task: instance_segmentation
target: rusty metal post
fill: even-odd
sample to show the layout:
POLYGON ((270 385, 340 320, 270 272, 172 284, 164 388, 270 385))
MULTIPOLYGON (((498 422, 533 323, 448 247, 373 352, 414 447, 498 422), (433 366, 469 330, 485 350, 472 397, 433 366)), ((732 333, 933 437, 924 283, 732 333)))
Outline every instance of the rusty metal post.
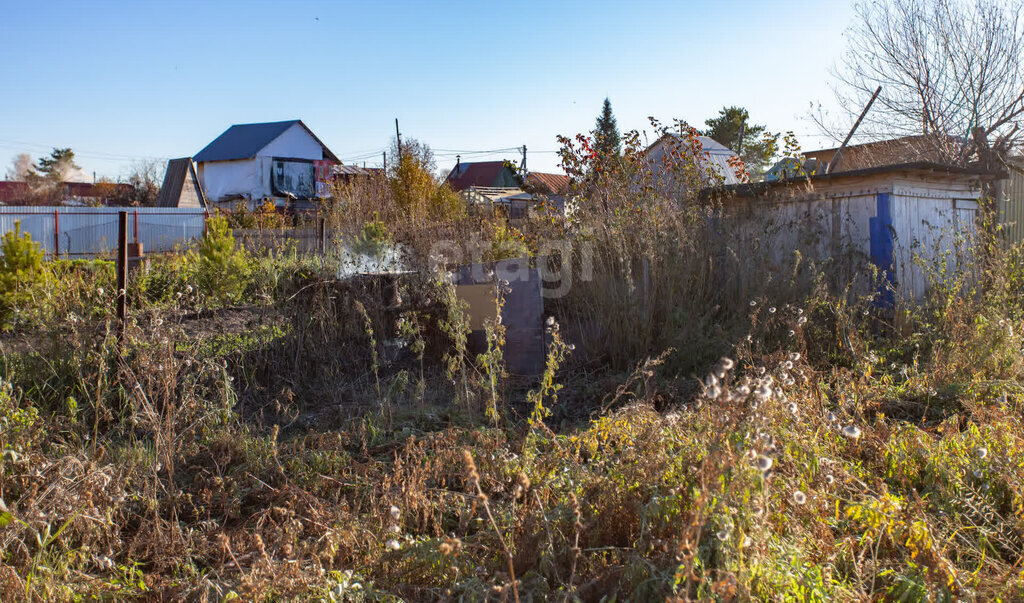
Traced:
POLYGON ((127 303, 126 289, 127 283, 127 258, 128 234, 127 211, 121 211, 118 215, 118 249, 116 261, 117 297, 117 316, 120 322, 120 336, 122 340, 126 329, 127 303))

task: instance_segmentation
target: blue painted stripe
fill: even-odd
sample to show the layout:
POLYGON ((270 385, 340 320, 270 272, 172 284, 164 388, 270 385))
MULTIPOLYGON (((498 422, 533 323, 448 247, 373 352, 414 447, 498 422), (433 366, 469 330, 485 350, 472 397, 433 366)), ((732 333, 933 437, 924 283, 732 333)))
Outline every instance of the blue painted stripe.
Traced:
POLYGON ((888 193, 878 193, 876 197, 876 217, 869 219, 870 250, 871 260, 879 270, 881 278, 875 305, 879 307, 891 308, 894 303, 893 291, 895 282, 893 227, 891 200, 888 193))

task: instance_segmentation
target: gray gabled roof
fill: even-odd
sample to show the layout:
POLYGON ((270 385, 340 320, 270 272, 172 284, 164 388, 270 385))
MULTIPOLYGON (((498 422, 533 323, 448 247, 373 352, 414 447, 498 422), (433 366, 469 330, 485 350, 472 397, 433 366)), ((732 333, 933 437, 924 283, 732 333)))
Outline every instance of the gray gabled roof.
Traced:
POLYGON ((233 125, 193 157, 196 162, 239 160, 255 157, 258 152, 295 124, 299 124, 321 145, 325 159, 331 159, 338 162, 337 157, 325 146, 301 120, 290 120, 286 121, 233 125))

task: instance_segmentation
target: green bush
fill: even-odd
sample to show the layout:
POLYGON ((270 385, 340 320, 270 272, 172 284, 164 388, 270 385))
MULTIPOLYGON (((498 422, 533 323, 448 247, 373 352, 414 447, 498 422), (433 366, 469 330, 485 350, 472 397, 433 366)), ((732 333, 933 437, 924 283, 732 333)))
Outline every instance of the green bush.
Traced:
POLYGON ((197 275, 198 283, 203 293, 222 303, 238 302, 248 283, 251 273, 251 264, 244 250, 237 248, 227 220, 222 217, 214 217, 207 221, 206 233, 198 244, 197 275))
POLYGON ((34 242, 29 233, 21 233, 20 222, 15 222, 15 229, 6 233, 0 240, 0 296, 0 326, 7 326, 15 310, 23 307, 32 302, 34 294, 43 281, 43 253, 38 242, 34 242))
POLYGON ((382 220, 378 219, 365 223, 361 232, 356 239, 352 247, 354 252, 372 257, 379 257, 385 248, 392 244, 393 240, 390 232, 382 220))

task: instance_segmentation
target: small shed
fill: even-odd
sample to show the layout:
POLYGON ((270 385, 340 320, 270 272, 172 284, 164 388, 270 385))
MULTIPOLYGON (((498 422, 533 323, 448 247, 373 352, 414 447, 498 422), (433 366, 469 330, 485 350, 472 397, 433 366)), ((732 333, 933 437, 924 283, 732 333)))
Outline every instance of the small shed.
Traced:
POLYGON ((726 232, 739 257, 764 259, 780 268, 796 250, 808 260, 829 261, 837 282, 868 263, 875 265, 882 279, 879 301, 882 305, 923 298, 929 285, 928 269, 942 265, 955 270, 972 270, 971 248, 982 182, 1005 176, 979 169, 950 166, 923 161, 817 175, 811 177, 719 187, 706 192, 721 203, 718 226, 726 232))
POLYGON ((519 219, 528 217, 530 209, 540 206, 544 199, 540 196, 524 191, 519 188, 507 187, 480 187, 474 186, 462 191, 461 195, 468 205, 484 209, 489 211, 500 210, 504 212, 506 216, 512 219, 519 219))
POLYGON ((189 157, 169 160, 163 182, 157 198, 157 206, 167 208, 176 207, 207 208, 206 198, 200 183, 193 160, 189 157))

